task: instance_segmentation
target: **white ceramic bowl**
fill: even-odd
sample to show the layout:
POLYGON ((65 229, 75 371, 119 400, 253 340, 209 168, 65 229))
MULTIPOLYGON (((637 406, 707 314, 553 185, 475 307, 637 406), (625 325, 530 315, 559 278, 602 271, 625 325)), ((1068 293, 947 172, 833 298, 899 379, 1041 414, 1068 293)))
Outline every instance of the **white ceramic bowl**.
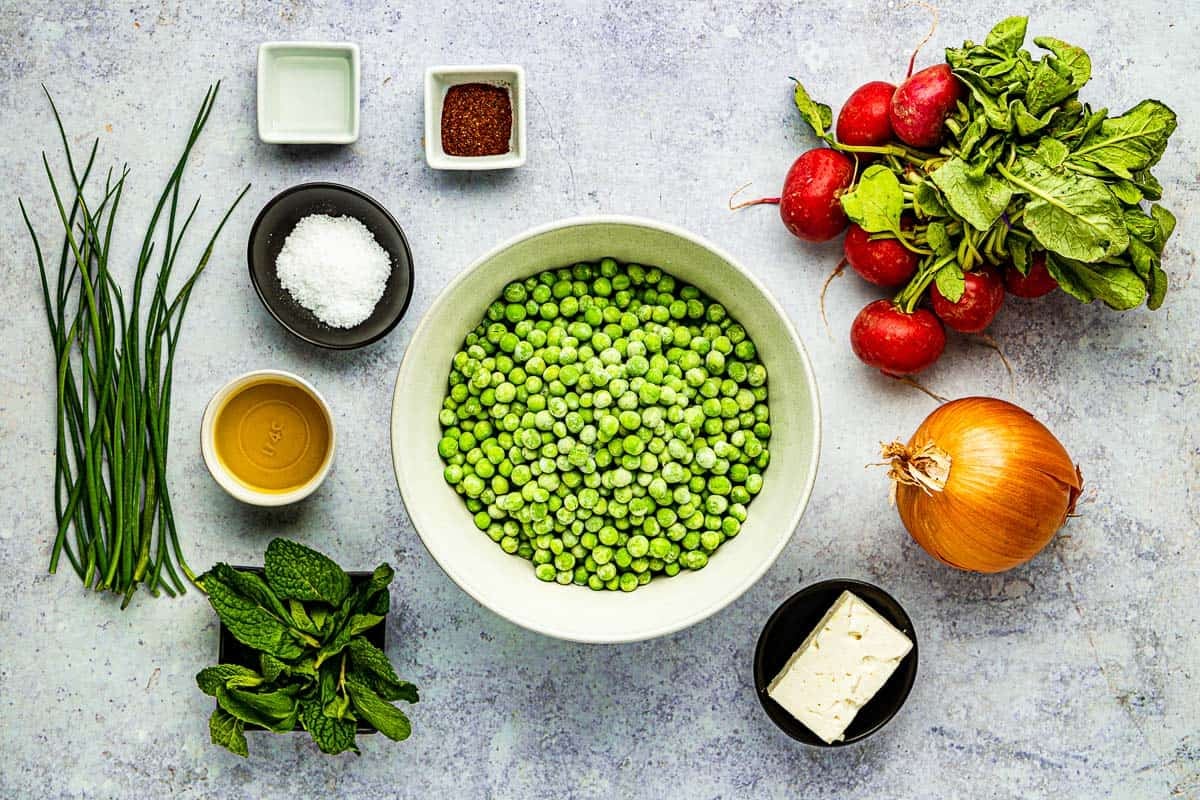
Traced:
POLYGON ((470 65, 464 66, 433 66, 426 69, 424 89, 424 141, 426 161, 433 169, 470 171, 517 168, 525 164, 526 158, 526 142, 525 73, 520 65, 470 65), (512 113, 512 130, 509 153, 499 155, 466 157, 448 155, 442 147, 441 121, 446 93, 452 86, 466 83, 482 83, 502 86, 508 88, 512 113))
POLYGON ((740 596, 771 566, 796 529, 815 482, 820 438, 820 414, 815 380, 809 359, 790 321, 764 287, 729 255, 699 237, 672 226, 640 218, 600 216, 569 219, 538 227, 497 247, 470 266, 440 294, 415 331, 400 368, 393 402, 392 441, 394 466, 403 499, 417 532, 438 564, 469 595, 504 618, 529 629, 562 639, 600 643, 630 642, 668 634, 707 618, 740 596), (505 553, 477 528, 459 496, 442 480, 443 465, 437 453, 440 431, 437 419, 453 354, 506 283, 546 269, 607 257, 659 267, 717 299, 747 328, 767 369, 772 429, 764 488, 750 505, 748 519, 737 537, 723 544, 703 570, 657 579, 629 594, 539 582, 528 561, 505 553))
POLYGON ((327 402, 314 386, 299 376, 282 370, 264 369, 245 373, 232 379, 214 394, 205 408, 201 424, 201 446, 203 459, 214 480, 232 496, 241 501, 255 506, 274 507, 295 503, 311 495, 321 484, 330 472, 336 449, 336 426, 327 402), (300 387, 313 397, 326 417, 330 432, 329 448, 318 472, 305 484, 288 492, 267 492, 254 489, 241 482, 224 466, 216 452, 214 429, 217 414, 228 398, 244 387, 267 378, 300 387))
POLYGON ((348 42, 280 42, 264 42, 259 46, 257 74, 257 124, 260 141, 271 144, 351 144, 359 138, 360 52, 356 44, 348 42))

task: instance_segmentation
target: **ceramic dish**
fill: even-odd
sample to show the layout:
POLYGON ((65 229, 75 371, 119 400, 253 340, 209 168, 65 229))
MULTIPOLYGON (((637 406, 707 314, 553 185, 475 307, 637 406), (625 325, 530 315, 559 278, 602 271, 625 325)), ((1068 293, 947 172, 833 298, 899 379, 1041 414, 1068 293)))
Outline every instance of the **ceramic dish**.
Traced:
POLYGON ((914 684, 918 665, 918 643, 911 619, 895 599, 878 587, 858 580, 834 579, 810 585, 788 598, 771 616, 760 635, 755 652, 754 676, 757 695, 766 713, 780 729, 796 740, 813 747, 830 748, 843 747, 865 739, 880 730, 894 717, 906 700, 914 684), (912 640, 912 648, 885 684, 859 711, 845 732, 844 740, 828 744, 767 695, 767 687, 808 635, 818 624, 843 591, 851 591, 912 640))
POLYGON ((357 45, 346 42, 268 42, 260 45, 258 55, 257 90, 257 124, 260 141, 272 144, 348 144, 357 140, 359 132, 360 57, 357 45))
POLYGON ((291 333, 309 343, 332 349, 352 349, 375 342, 391 331, 404 315, 412 295, 413 275, 412 257, 405 235, 397 222, 381 204, 357 189, 333 183, 314 182, 294 186, 278 194, 264 206, 252 226, 248 244, 248 258, 251 280, 260 299, 270 314, 291 333), (276 261, 286 239, 299 220, 311 214, 348 215, 361 221, 391 258, 392 270, 383 295, 369 318, 353 328, 341 329, 328 326, 296 302, 280 284, 276 271, 276 261))
POLYGON ((719 248, 680 228, 639 218, 602 216, 569 219, 536 228, 495 248, 461 273, 439 296, 416 329, 399 370, 392 412, 393 461, 402 497, 416 529, 433 558, 461 588, 485 606, 514 623, 547 635, 575 641, 608 643, 636 641, 671 633, 705 619, 737 598, 769 568, 793 534, 810 494, 816 474, 820 437, 820 417, 815 378, 803 346, 783 311, 753 276, 719 248), (726 306, 747 328, 768 371, 772 430, 770 462, 763 491, 755 498, 739 537, 725 544, 705 569, 654 582, 628 594, 543 583, 535 578, 530 562, 504 553, 476 527, 461 499, 444 481, 437 446, 441 434, 437 419, 453 354, 506 283, 548 268, 606 257, 656 266, 698 287, 726 306))
POLYGON ((214 394, 205 408, 201 423, 201 451, 205 464, 215 481, 232 496, 245 503, 258 506, 271 507, 287 505, 300 501, 315 492, 327 476, 332 466, 337 444, 336 426, 328 404, 316 388, 299 376, 286 371, 265 369, 245 373, 229 381, 214 394), (329 443, 327 452, 317 473, 302 486, 290 491, 270 492, 253 488, 241 482, 225 467, 216 451, 214 431, 217 414, 228 399, 239 389, 269 379, 298 386, 306 391, 316 402, 325 415, 329 428, 329 443))
POLYGON ((487 65, 483 66, 433 66, 426 70, 424 93, 425 125, 424 144, 426 160, 431 168, 446 170, 484 170, 521 167, 526 161, 525 77, 523 68, 517 65, 487 65), (504 86, 509 89, 512 112, 512 135, 509 152, 501 155, 467 157, 447 155, 442 146, 441 123, 443 103, 447 90, 452 86, 467 83, 484 83, 504 86))

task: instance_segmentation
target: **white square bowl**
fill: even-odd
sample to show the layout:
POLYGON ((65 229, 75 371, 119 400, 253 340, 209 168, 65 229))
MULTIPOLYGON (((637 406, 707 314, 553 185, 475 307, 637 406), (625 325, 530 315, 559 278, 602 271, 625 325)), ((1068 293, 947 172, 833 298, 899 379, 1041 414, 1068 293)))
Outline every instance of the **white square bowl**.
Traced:
POLYGON ((257 124, 260 141, 273 144, 347 144, 355 142, 359 136, 360 56, 358 45, 348 42, 281 42, 264 42, 259 46, 257 74, 257 124), (287 70, 306 71, 303 94, 299 98, 287 96, 284 86, 287 70))
POLYGON ((426 69, 424 98, 425 116, 425 154, 427 162, 433 169, 458 170, 485 170, 515 168, 524 165, 526 158, 525 77, 523 68, 518 65, 483 65, 479 66, 433 66, 426 69), (445 95, 449 87, 467 83, 483 83, 508 87, 512 112, 512 128, 509 152, 501 155, 465 157, 447 155, 442 147, 441 120, 445 95))

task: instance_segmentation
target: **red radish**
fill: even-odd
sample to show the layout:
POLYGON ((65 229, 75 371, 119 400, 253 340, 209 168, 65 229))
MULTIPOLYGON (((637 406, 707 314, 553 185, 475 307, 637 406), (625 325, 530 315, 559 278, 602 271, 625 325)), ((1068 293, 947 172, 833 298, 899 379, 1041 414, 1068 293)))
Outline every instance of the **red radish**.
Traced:
POLYGON ((861 310, 853 322, 850 333, 852 348, 860 360, 888 375, 900 377, 915 374, 929 367, 939 358, 945 347, 946 337, 942 324, 935 315, 926 309, 918 309, 911 314, 905 312, 889 300, 883 299, 870 303, 861 310))
POLYGON ((989 265, 964 273, 964 292, 957 302, 948 300, 934 283, 931 293, 933 310, 949 328, 964 333, 979 333, 988 327, 1000 309, 1004 298, 1004 286, 1000 274, 989 265))
POLYGON ((840 195, 849 188, 854 176, 854 165, 851 158, 837 151, 826 148, 816 148, 806 152, 797 158, 787 173, 781 197, 768 197, 750 201, 731 207, 736 208, 760 204, 776 204, 780 206, 780 215, 785 225, 792 234, 806 241, 821 242, 835 238, 849 224, 840 202, 840 195))
POLYGON ((916 272, 919 262, 918 256, 906 248, 895 238, 871 240, 872 234, 851 222, 844 241, 844 253, 846 260, 858 275, 868 282, 885 287, 897 286, 908 282, 916 272))
POLYGON ((836 126, 836 138, 840 144, 855 146, 883 146, 891 141, 893 134, 889 117, 892 99, 896 89, 895 85, 881 81, 872 81, 855 90, 846 101, 839 113, 836 126))
POLYGON ((1046 267, 1046 261, 1044 252, 1037 252, 1033 256, 1027 275, 1023 275, 1013 266, 1006 267, 1004 278, 1005 286, 1009 293, 1022 298, 1037 298, 1045 295, 1055 290, 1058 286, 1057 281, 1051 276, 1046 267))
POLYGON ((920 148, 934 148, 942 141, 944 121, 955 109, 957 102, 963 97, 963 84, 953 75, 949 64, 942 63, 922 70, 914 74, 903 82, 892 97, 890 111, 890 121, 892 129, 897 137, 910 146, 920 148))

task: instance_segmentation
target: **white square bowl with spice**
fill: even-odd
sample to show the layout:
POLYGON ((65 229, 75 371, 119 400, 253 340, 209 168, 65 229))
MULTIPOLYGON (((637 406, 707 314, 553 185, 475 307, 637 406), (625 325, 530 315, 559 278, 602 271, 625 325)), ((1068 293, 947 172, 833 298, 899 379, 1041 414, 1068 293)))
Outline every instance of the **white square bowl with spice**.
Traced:
MULTIPOLYGON (((435 66, 427 68, 425 78, 425 124, 424 147, 427 164, 434 169, 457 170, 487 170, 521 167, 526 160, 525 76, 523 68, 518 65, 482 65, 478 66, 435 66), (455 155, 448 152, 442 135, 451 131, 443 131, 447 94, 454 88, 480 84, 486 87, 498 87, 506 90, 511 118, 506 152, 477 155, 455 155)), ((481 104, 479 114, 485 114, 493 107, 492 103, 481 104)))

